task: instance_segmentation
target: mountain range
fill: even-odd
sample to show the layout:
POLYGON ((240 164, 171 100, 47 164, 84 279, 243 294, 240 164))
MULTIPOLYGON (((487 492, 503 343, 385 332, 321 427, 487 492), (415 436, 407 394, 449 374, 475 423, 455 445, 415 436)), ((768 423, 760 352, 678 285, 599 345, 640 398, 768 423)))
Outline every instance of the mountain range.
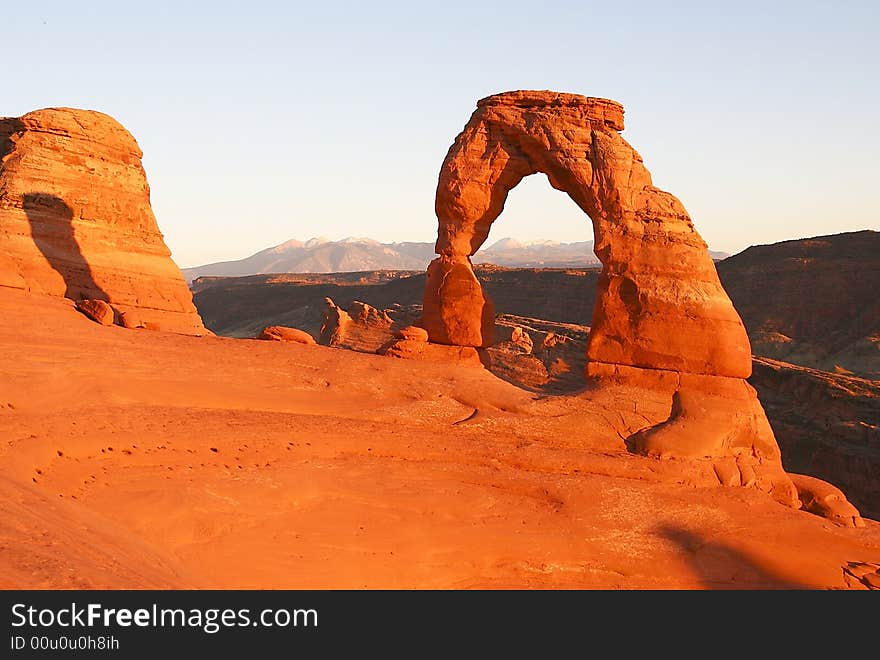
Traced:
MULTIPOLYGON (((435 256, 434 243, 418 242, 383 243, 367 238, 350 237, 336 242, 325 238, 313 238, 307 241, 291 240, 258 252, 244 259, 213 263, 183 269, 184 277, 190 282, 201 276, 242 276, 277 273, 311 273, 356 272, 378 270, 424 270, 435 256)), ((568 243, 552 241, 521 241, 511 238, 504 238, 477 252, 471 260, 475 263, 485 263, 508 267, 529 268, 559 268, 596 266, 601 265, 593 251, 593 240, 568 243)), ((723 259, 727 253, 709 251, 714 260, 723 259)))

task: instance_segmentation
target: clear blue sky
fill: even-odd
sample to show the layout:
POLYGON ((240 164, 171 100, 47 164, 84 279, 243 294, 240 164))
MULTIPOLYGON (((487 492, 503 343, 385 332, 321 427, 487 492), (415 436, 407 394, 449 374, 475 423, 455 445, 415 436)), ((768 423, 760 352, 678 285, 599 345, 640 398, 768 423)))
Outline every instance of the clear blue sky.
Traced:
MULTIPOLYGON (((437 173, 448 148, 481 97, 511 89, 550 89, 614 98, 626 105, 627 138, 643 156, 656 184, 680 197, 711 247, 734 252, 750 244, 880 226, 876 194, 880 172, 879 2, 860 2, 479 2, 201 2, 33 1, 2 5, 4 68, 0 115, 17 116, 37 108, 60 105, 101 110, 123 122, 142 146, 156 217, 179 266, 243 256, 290 238, 366 236, 384 241, 435 240, 433 205, 437 173)), ((514 189, 489 241, 510 235, 522 239, 588 240, 593 232, 577 207, 538 174, 514 189)))

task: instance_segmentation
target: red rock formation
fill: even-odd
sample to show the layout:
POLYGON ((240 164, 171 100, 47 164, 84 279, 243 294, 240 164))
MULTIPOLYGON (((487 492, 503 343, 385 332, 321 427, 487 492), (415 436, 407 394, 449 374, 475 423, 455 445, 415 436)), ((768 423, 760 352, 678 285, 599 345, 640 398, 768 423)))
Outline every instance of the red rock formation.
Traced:
POLYGON ((474 273, 468 255, 443 255, 430 263, 427 272, 423 309, 422 324, 428 330, 431 340, 438 343, 478 347, 490 346, 494 341, 494 323, 495 309, 493 303, 484 292, 474 273))
POLYGON ((436 250, 440 256, 428 267, 422 324, 432 341, 465 346, 485 346, 493 343, 492 325, 485 316, 491 308, 472 270, 470 259, 487 238, 491 225, 503 209, 508 192, 526 176, 543 171, 553 187, 567 193, 592 220, 596 253, 602 265, 587 352, 587 372, 596 384, 635 386, 663 392, 671 401, 669 418, 630 435, 626 443, 633 451, 657 457, 709 460, 720 484, 757 487, 789 506, 800 506, 795 486, 784 472, 777 443, 754 390, 743 380, 751 375, 751 351, 745 328, 722 286, 706 246, 678 199, 654 186, 639 154, 617 133, 623 129, 623 107, 613 101, 545 91, 517 91, 484 98, 448 152, 440 173, 435 206, 439 222, 436 250))
POLYGON ((792 479, 797 489, 805 510, 830 519, 842 526, 853 527, 864 527, 865 525, 857 509, 847 501, 846 496, 836 487, 824 481, 807 475, 791 474, 792 479))
POLYGON ((325 310, 318 343, 329 346, 345 348, 358 351, 374 353, 390 341, 393 335, 393 320, 386 311, 379 310, 363 302, 353 301, 347 311, 336 305, 332 299, 324 298, 325 310))
POLYGON ((257 339, 276 341, 284 341, 302 344, 311 345, 316 344, 315 339, 308 333, 302 330, 295 328, 280 326, 268 326, 258 335, 257 339))
POLYGON ((399 329, 395 334, 395 337, 401 339, 419 342, 427 342, 428 338, 427 331, 420 327, 411 325, 399 329))
POLYGON ((845 580, 850 589, 880 590, 880 564, 869 562, 850 562, 843 567, 845 580))
POLYGON ((89 318, 102 325, 114 325, 115 315, 113 309, 108 303, 102 300, 88 299, 84 299, 76 301, 76 308, 89 318))
POLYGON ((436 250, 441 257, 430 266, 424 301, 424 325, 433 341, 478 347, 493 341, 476 329, 490 327, 482 318, 484 307, 469 260, 487 238, 492 223, 502 211, 508 192, 524 177, 541 171, 547 175, 552 186, 567 193, 593 221, 596 254, 603 263, 589 349, 591 361, 744 378, 750 374, 750 348, 741 321, 720 284, 707 248, 678 199, 654 186, 639 154, 617 133, 623 129, 623 108, 613 101, 545 91, 518 91, 484 98, 447 154, 440 173, 436 202, 439 229, 436 250), (461 296, 462 283, 468 281, 467 296, 461 296))
POLYGON ((0 284, 68 298, 104 300, 129 318, 129 325, 193 334, 206 333, 181 274, 164 243, 150 205, 149 188, 141 161, 142 152, 133 137, 115 120, 98 112, 61 108, 39 110, 16 119, 0 119, 0 273, 0 284))

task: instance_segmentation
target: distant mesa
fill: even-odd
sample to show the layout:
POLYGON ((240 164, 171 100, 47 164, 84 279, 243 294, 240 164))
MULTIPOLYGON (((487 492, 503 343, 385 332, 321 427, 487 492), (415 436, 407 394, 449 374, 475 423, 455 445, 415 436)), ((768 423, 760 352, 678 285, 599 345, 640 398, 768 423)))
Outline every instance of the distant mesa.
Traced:
POLYGON ((878 379, 880 375, 880 297, 877 290, 880 279, 880 232, 865 230, 781 242, 771 245, 754 246, 719 263, 718 270, 723 283, 743 318, 756 354, 827 371, 878 379))
POLYGON ((127 318, 127 327, 144 327, 197 335, 208 334, 193 304, 192 297, 163 240, 150 205, 150 191, 141 161, 142 152, 131 134, 111 117, 98 112, 65 108, 52 108, 31 112, 20 118, 0 118, 0 285, 76 300, 96 300, 111 305, 120 319, 127 318))

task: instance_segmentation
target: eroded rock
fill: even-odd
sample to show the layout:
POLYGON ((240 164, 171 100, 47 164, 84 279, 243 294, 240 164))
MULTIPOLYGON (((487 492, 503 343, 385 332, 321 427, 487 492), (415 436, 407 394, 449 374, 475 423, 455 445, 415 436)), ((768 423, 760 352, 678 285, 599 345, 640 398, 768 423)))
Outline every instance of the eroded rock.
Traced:
POLYGON ((329 298, 324 298, 325 307, 319 342, 324 345, 349 349, 364 352, 375 353, 393 338, 393 321, 386 311, 380 310, 360 301, 353 302, 350 306, 350 312, 339 307, 329 298))
MULTIPOLYGON (((526 176, 544 172, 553 187, 568 194, 592 221, 596 255, 602 263, 587 350, 587 375, 595 385, 610 384, 660 391, 671 402, 668 420, 650 424, 625 439, 630 450, 659 458, 678 458, 710 464, 720 484, 759 488, 792 508, 801 506, 797 489, 783 469, 778 445, 754 389, 744 380, 751 375, 751 349, 745 328, 721 284, 706 246, 679 199, 655 187, 640 155, 618 134, 623 128, 623 107, 614 101, 546 91, 516 91, 484 98, 450 149, 440 171, 435 206, 438 219, 436 250, 440 256, 428 267, 422 323, 431 341, 462 346, 491 346, 495 330, 485 315, 490 308, 469 259, 482 246, 510 191, 526 176)), ((844 514, 813 499, 809 509, 833 518, 844 514)), ((546 351, 568 340, 547 334, 540 346, 546 351)))
POLYGON ((395 332, 395 337, 406 340, 409 340, 417 342, 428 342, 428 336, 427 331, 420 327, 409 325, 411 326, 406 326, 395 332))
POLYGON ((151 209, 148 183, 141 162, 142 153, 134 138, 117 122, 103 113, 65 108, 52 108, 31 112, 19 118, 0 119, 0 284, 75 300, 97 299, 106 301, 121 313, 134 312, 143 326, 195 335, 207 333, 193 304, 191 294, 163 239, 151 209))
POLYGON ((836 487, 824 481, 807 475, 791 474, 792 480, 796 487, 804 509, 811 512, 829 519, 839 525, 846 527, 864 527, 864 523, 857 509, 847 501, 846 496, 836 487))
POLYGON ((307 345, 313 345, 317 343, 313 337, 308 333, 302 330, 296 328, 281 326, 268 326, 262 330, 256 339, 275 341, 281 341, 290 342, 307 345))
POLYGON ((89 299, 75 301, 76 308, 93 321, 105 326, 114 324, 115 316, 113 308, 106 302, 102 300, 89 299))
POLYGON ((708 250, 678 199, 654 186, 640 156, 618 133, 623 127, 623 107, 614 101, 546 91, 517 91, 484 98, 447 154, 440 173, 435 207, 439 221, 436 249, 440 257, 430 266, 425 291, 423 324, 434 342, 479 346, 492 344, 491 325, 483 319, 484 299, 468 258, 480 248, 504 205, 508 192, 526 176, 540 172, 546 174, 552 186, 567 193, 593 221, 596 253, 603 265, 588 352, 590 360, 631 366, 746 378, 750 373, 749 343, 741 321, 720 283, 708 250))

